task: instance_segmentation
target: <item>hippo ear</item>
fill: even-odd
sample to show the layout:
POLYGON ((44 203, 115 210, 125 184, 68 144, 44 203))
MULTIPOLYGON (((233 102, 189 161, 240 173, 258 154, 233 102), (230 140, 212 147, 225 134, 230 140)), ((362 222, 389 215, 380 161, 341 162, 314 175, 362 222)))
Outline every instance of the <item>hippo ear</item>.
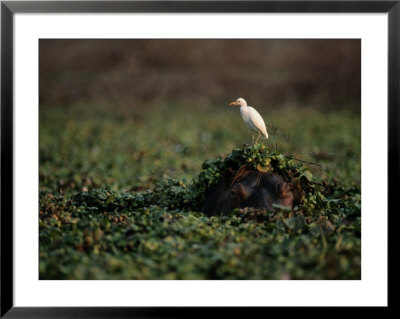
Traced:
POLYGON ((232 187, 231 192, 232 194, 241 201, 243 201, 248 198, 250 194, 246 189, 244 185, 240 183, 237 183, 232 187))

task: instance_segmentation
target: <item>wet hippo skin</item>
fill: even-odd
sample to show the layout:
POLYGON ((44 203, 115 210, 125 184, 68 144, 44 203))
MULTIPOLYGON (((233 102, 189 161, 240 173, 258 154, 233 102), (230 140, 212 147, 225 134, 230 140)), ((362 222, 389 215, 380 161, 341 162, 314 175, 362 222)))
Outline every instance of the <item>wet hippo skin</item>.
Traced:
POLYGON ((231 170, 227 170, 224 174, 223 180, 210 189, 206 196, 202 209, 203 213, 209 216, 220 215, 225 215, 237 208, 253 207, 273 211, 275 205, 283 206, 293 208, 294 197, 291 188, 290 183, 285 182, 281 176, 273 173, 262 173, 254 170, 245 172, 244 176, 238 177, 231 170))

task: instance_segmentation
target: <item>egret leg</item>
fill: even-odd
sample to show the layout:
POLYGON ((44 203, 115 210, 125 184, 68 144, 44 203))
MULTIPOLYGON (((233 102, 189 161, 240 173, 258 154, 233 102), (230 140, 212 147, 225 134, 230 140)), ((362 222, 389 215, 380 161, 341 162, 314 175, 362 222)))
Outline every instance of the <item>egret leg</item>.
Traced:
POLYGON ((254 135, 252 133, 252 145, 254 145, 254 135))
POLYGON ((258 136, 255 143, 257 143, 261 135, 260 131, 259 133, 258 131, 258 136))

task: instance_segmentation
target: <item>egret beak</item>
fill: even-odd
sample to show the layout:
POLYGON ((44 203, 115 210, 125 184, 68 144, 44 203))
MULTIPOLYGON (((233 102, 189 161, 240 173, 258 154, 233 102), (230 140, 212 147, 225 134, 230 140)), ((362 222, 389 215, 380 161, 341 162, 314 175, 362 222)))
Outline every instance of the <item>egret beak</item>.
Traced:
POLYGON ((240 105, 240 103, 236 101, 232 102, 228 105, 231 106, 240 105))

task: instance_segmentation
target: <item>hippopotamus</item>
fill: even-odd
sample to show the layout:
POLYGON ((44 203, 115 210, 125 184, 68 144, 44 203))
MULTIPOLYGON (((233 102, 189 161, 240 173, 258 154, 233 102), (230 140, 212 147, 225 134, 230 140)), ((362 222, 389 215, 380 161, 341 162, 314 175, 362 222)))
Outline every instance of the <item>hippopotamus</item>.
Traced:
POLYGON ((202 207, 202 212, 208 216, 221 215, 226 215, 236 208, 241 208, 250 207, 262 209, 269 211, 274 211, 277 206, 293 209, 294 201, 294 196, 291 183, 285 181, 281 176, 271 172, 260 172, 256 170, 247 170, 242 174, 234 173, 230 168, 224 172, 222 181, 210 188, 206 195, 206 199, 202 207))

